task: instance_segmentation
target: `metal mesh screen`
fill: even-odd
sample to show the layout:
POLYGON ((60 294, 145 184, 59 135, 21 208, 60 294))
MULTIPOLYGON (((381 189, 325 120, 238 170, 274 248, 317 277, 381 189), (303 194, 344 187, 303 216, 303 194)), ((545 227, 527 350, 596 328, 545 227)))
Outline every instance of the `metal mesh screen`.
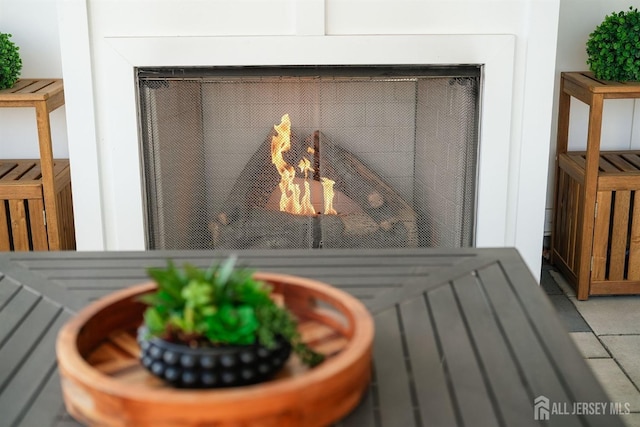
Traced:
POLYGON ((368 75, 350 70, 279 70, 253 70, 249 73, 204 73, 175 77, 175 73, 143 73, 139 78, 140 115, 150 249, 220 248, 395 247, 426 246, 453 247, 473 245, 478 137, 478 113, 479 71, 455 74, 421 70, 372 70, 368 75), (289 147, 279 152, 281 141, 290 141, 289 147), (326 187, 333 191, 333 197, 324 194, 326 187))

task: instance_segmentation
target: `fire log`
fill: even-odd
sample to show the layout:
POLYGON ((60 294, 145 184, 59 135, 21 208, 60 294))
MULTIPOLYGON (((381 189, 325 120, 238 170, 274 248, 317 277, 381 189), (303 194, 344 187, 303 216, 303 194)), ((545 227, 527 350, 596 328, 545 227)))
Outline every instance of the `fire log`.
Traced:
POLYGON ((372 192, 367 195, 367 199, 369 204, 372 208, 380 208, 384 203, 384 198, 379 192, 375 191, 372 192))
POLYGON ((386 231, 390 231, 393 227, 393 226, 399 222, 399 220, 397 217, 393 217, 384 220, 380 222, 379 227, 386 231))
MULTIPOLYGON (((302 248, 322 246, 329 247, 361 247, 418 246, 416 213, 395 191, 353 154, 328 139, 320 131, 316 131, 300 144, 294 133, 291 134, 292 148, 284 154, 289 165, 297 165, 304 154, 308 158, 307 147, 313 147, 314 174, 309 179, 329 178, 335 182, 334 188, 338 201, 334 200, 334 206, 339 215, 325 215, 303 216, 278 211, 275 202, 270 201, 279 190, 280 176, 271 161, 271 140, 276 132, 272 132, 251 158, 240 174, 221 210, 209 227, 212 233, 214 248, 302 248)), ((319 183, 311 181, 311 187, 319 187, 319 183)))
POLYGON ((358 236, 366 235, 378 231, 380 227, 371 217, 363 212, 364 213, 356 213, 345 215, 341 215, 340 218, 344 226, 344 231, 345 235, 358 236))
POLYGON ((405 228, 396 238, 406 239, 406 246, 411 247, 418 246, 417 216, 414 210, 392 188, 352 153, 331 141, 322 132, 316 131, 309 137, 304 141, 319 139, 321 148, 320 155, 320 162, 323 167, 320 174, 336 182, 334 188, 342 192, 361 206, 364 212, 379 224, 383 221, 396 217, 398 221, 390 227, 389 231, 398 229, 398 224, 405 228))
POLYGON ((242 211, 242 215, 235 221, 226 226, 222 225, 212 226, 217 234, 214 238, 214 247, 239 248, 299 248, 307 247, 309 241, 312 237, 313 217, 293 215, 288 213, 264 209, 259 207, 248 207, 242 211))
MULTIPOLYGON (((246 209, 257 206, 264 207, 281 180, 276 168, 271 162, 271 140, 277 133, 273 130, 248 161, 238 177, 217 217, 218 221, 223 225, 227 225, 241 217, 246 209)), ((291 149, 284 156, 286 160, 292 164, 297 164, 296 158, 302 155, 304 148, 294 133, 291 133, 291 149)))

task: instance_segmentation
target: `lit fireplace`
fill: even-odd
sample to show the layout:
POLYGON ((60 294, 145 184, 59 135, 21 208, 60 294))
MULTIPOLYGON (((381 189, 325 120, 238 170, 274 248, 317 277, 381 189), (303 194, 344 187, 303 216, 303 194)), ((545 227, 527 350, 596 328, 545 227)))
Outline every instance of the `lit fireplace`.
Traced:
POLYGON ((149 238, 151 248, 363 248, 431 246, 452 247, 473 245, 477 165, 479 71, 478 67, 395 67, 318 67, 275 70, 236 69, 182 70, 184 77, 177 78, 173 69, 166 79, 154 72, 142 71, 139 80, 145 157, 149 238))
POLYGON ((418 246, 416 212, 391 187, 365 165, 352 153, 324 137, 319 130, 300 140, 292 133, 289 115, 285 113, 280 124, 274 126, 274 132, 257 151, 239 176, 220 212, 209 225, 215 248, 250 248, 343 247, 418 246), (266 160, 267 145, 270 150, 270 163, 266 160))
MULTIPOLYGON (((186 154, 194 168, 194 176, 182 175, 182 185, 190 184, 200 199, 191 205, 179 198, 167 198, 168 188, 156 188, 162 199, 156 212, 163 217, 155 223, 149 223, 148 183, 141 177, 149 175, 149 161, 143 157, 137 81, 138 69, 188 67, 255 67, 403 65, 446 66, 470 64, 482 67, 479 108, 476 198, 472 232, 474 245, 483 247, 516 246, 535 275, 539 276, 550 147, 554 93, 559 2, 498 2, 490 0, 464 0, 452 8, 450 2, 379 0, 281 0, 193 2, 182 0, 156 1, 151 9, 146 2, 109 2, 90 0, 83 2, 60 2, 58 11, 72 180, 77 244, 80 250, 141 250, 162 246, 161 229, 169 241, 178 242, 183 232, 190 236, 196 219, 205 227, 212 221, 203 212, 217 212, 220 208, 201 194, 195 175, 196 170, 202 180, 203 165, 217 163, 211 156, 186 154), (192 219, 175 214, 179 203, 192 219), (178 232, 165 226, 180 220, 178 232), (161 209, 173 206, 173 212, 161 209)), ((307 129, 297 112, 284 107, 260 123, 260 133, 242 141, 262 142, 265 134, 288 111, 295 126, 304 136, 318 129, 356 154, 392 185, 409 202, 413 201, 398 176, 391 176, 365 153, 350 145, 354 138, 335 137, 326 127, 314 125, 307 129)), ((453 218, 441 216, 428 225, 430 246, 451 246, 441 228, 453 218)), ((220 183, 218 188, 206 188, 221 201, 216 193, 232 186, 236 177, 217 176, 205 168, 220 183)), ((185 238, 179 245, 211 243, 185 238)), ((186 140, 185 132, 176 132, 176 139, 186 140)), ((437 197, 428 203, 437 205, 445 199, 437 197)), ((257 148, 247 147, 247 157, 257 148)), ((219 172, 227 166, 215 164, 219 172)))

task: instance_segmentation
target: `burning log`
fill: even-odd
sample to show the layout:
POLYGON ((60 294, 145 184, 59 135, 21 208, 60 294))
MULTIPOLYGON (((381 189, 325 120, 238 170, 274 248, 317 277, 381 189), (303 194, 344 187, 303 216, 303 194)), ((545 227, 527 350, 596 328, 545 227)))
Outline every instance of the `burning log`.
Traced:
MULTIPOLYGON (((224 225, 229 225, 240 218, 244 210, 251 207, 264 207, 277 189, 280 178, 278 171, 271 162, 271 142, 276 133, 274 129, 255 152, 246 164, 235 183, 221 211, 217 216, 217 221, 224 225)), ((291 133, 291 149, 284 154, 284 158, 291 163, 303 156, 304 148, 295 134, 291 133)))
POLYGON ((290 134, 291 144, 289 149, 274 156, 272 142, 280 135, 285 117, 282 122, 269 136, 247 163, 234 185, 228 198, 210 226, 214 247, 225 248, 289 248, 330 247, 363 247, 418 246, 418 237, 415 212, 395 191, 354 155, 328 139, 321 132, 316 131, 304 140, 305 144, 300 144, 294 133, 290 134), (282 191, 291 192, 287 187, 282 187, 285 178, 297 189, 304 189, 310 199, 321 199, 325 186, 318 181, 333 180, 333 208, 338 212, 334 215, 322 214, 322 202, 313 203, 312 209, 313 215, 298 215, 277 210, 282 191), (291 178, 292 165, 297 165, 304 156, 312 156, 312 160, 307 160, 303 178, 291 178), (308 177, 307 170, 312 172, 308 177))
MULTIPOLYGON (((320 132, 316 131, 311 138, 318 138, 322 147, 320 154, 321 174, 335 181, 334 188, 340 191, 362 207, 363 211, 379 224, 385 223, 383 231, 391 232, 396 229, 398 224, 406 229, 400 232, 406 239, 404 246, 414 247, 418 245, 417 217, 415 211, 384 181, 354 155, 337 144, 330 141, 320 132)), ((390 240, 393 236, 387 236, 390 240)))
POLYGON ((215 247, 234 248, 308 248, 313 238, 314 217, 295 215, 284 212, 269 210, 254 206, 243 209, 240 216, 232 223, 225 226, 216 222, 210 225, 211 231, 217 233, 214 238, 215 247))

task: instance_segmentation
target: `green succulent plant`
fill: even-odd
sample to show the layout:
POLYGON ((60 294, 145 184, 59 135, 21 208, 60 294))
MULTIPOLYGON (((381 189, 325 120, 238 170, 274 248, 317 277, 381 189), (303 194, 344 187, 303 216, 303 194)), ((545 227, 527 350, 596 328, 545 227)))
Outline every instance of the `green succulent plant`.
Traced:
POLYGON ((10 40, 11 34, 5 33, 0 33, 0 89, 4 89, 12 87, 19 78, 22 67, 22 61, 19 52, 19 47, 10 40))
POLYGON ((602 23, 590 34, 586 46, 588 56, 587 63, 597 79, 617 81, 640 81, 640 12, 636 9, 630 7, 628 11, 622 11, 606 16, 602 23))
POLYGON ((233 255, 220 263, 215 263, 205 270, 187 264, 178 269, 170 259, 166 268, 151 268, 147 270, 149 275, 157 284, 156 291, 141 296, 140 300, 148 306, 144 313, 144 323, 151 335, 173 342, 185 344, 192 347, 226 345, 246 345, 258 342, 269 348, 274 347, 278 335, 288 341, 303 363, 313 367, 323 361, 323 356, 315 352, 302 341, 297 329, 297 322, 289 310, 276 304, 270 296, 271 290, 269 285, 253 278, 253 271, 245 268, 236 267, 237 256, 233 255))

